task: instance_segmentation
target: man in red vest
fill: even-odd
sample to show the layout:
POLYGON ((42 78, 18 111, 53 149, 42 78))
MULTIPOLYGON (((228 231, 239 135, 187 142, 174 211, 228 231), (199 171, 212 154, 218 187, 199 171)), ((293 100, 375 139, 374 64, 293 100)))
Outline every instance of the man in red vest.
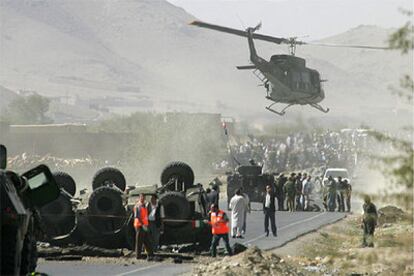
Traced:
POLYGON ((140 194, 137 202, 134 208, 134 227, 136 231, 135 248, 136 254, 136 258, 140 260, 143 244, 147 253, 147 259, 152 261, 153 256, 153 252, 150 240, 149 230, 148 211, 145 200, 145 194, 140 194))
POLYGON ((218 204, 212 203, 210 211, 210 218, 209 223, 212 228, 212 233, 213 235, 211 247, 211 253, 212 257, 216 257, 216 250, 218 245, 221 238, 224 240, 226 249, 228 253, 228 255, 232 256, 232 251, 230 247, 229 240, 229 228, 228 223, 229 221, 226 213, 218 208, 218 204))

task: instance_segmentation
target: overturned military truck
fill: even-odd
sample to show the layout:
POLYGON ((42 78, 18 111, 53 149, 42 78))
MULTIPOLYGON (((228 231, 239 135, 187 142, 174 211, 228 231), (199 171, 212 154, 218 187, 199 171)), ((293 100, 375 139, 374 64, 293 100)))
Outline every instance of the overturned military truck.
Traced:
POLYGON ((270 174, 262 174, 262 167, 257 165, 241 165, 236 168, 236 173, 228 175, 227 180, 227 193, 228 205, 236 190, 241 188, 243 193, 245 193, 248 195, 250 202, 263 202, 265 194, 265 187, 270 184, 274 189, 274 176, 270 174))
POLYGON ((207 250, 211 241, 211 230, 209 225, 202 222, 208 217, 208 209, 205 192, 202 186, 194 184, 194 173, 190 166, 182 162, 172 162, 167 165, 161 174, 161 185, 145 186, 139 187, 127 186, 125 178, 120 170, 113 168, 103 168, 96 173, 92 181, 92 194, 83 189, 77 198, 73 197, 75 193, 75 183, 70 176, 61 172, 55 173, 56 180, 66 192, 57 200, 43 209, 41 214, 49 218, 48 224, 50 228, 47 241, 57 245, 74 244, 88 244, 105 248, 126 248, 133 249, 135 241, 135 231, 133 227, 133 208, 140 193, 147 195, 147 202, 150 196, 155 195, 159 198, 159 203, 162 209, 161 220, 163 232, 160 237, 160 245, 196 244, 200 250, 207 250), (50 218, 50 213, 56 214, 50 218))

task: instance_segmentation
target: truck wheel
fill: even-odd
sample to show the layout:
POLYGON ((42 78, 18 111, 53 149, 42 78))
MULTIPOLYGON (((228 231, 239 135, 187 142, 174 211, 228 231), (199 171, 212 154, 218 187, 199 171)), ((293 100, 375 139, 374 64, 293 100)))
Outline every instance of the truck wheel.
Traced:
POLYGON ((208 228, 207 231, 204 231, 198 235, 197 240, 199 245, 199 249, 202 251, 210 251, 212 236, 210 228, 208 228))
POLYGON ((166 166, 162 172, 161 177, 161 183, 162 185, 166 185, 169 181, 169 180, 173 178, 177 178, 179 183, 180 182, 185 184, 184 185, 185 190, 193 185, 194 181, 194 173, 191 167, 185 163, 177 161, 178 162, 172 162, 166 165, 166 166))
POLYGON ((135 250, 135 244, 136 232, 134 227, 133 224, 134 219, 132 214, 131 212, 131 216, 127 223, 127 227, 125 233, 126 234, 125 238, 126 248, 130 250, 135 250))
POLYGON ((191 215, 191 210, 190 205, 188 201, 184 195, 179 192, 167 192, 162 194, 159 200, 160 205, 163 206, 166 222, 165 220, 165 224, 172 227, 178 227, 189 222, 187 221, 191 215), (168 219, 173 220, 185 220, 183 221, 168 221, 168 219))
POLYGON ((17 227, 9 225, 2 225, 1 232, 1 271, 0 275, 19 275, 18 265, 20 257, 16 253, 17 239, 17 235, 18 231, 17 227))
POLYGON ((72 196, 74 196, 76 192, 76 184, 73 178, 68 174, 64 172, 58 171, 59 172, 54 172, 53 175, 56 181, 60 188, 62 188, 72 196))
POLYGON ((37 261, 38 257, 37 250, 36 240, 33 232, 31 230, 27 232, 27 233, 24 240, 22 251, 20 275, 26 275, 30 273, 35 271, 37 266, 37 261))
POLYGON ((106 167, 101 169, 97 171, 93 178, 92 182, 92 186, 93 190, 95 190, 100 187, 106 185, 110 184, 114 185, 120 189, 121 191, 125 191, 126 185, 126 181, 124 176, 120 170, 115 168, 110 167, 106 167))
POLYGON ((48 237, 52 238, 70 233, 75 228, 76 224, 76 220, 75 213, 72 208, 71 196, 64 190, 61 190, 59 197, 55 200, 40 208, 40 215, 42 219, 42 223, 44 224, 45 231, 48 237))
POLYGON ((88 206, 87 213, 89 217, 89 222, 96 231, 103 234, 108 234, 116 232, 120 230, 123 226, 127 220, 126 216, 126 212, 125 208, 123 204, 123 193, 119 189, 111 187, 106 186, 102 186, 93 191, 89 198, 89 202, 88 206))

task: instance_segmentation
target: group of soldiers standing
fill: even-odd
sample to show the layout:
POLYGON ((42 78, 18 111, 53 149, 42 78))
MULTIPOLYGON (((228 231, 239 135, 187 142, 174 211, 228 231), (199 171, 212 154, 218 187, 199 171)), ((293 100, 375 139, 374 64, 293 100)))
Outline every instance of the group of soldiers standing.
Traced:
MULTIPOLYGON (((314 192, 315 186, 312 176, 305 173, 291 173, 289 178, 282 173, 276 175, 275 186, 274 184, 276 198, 277 198, 279 211, 288 211, 292 212, 297 211, 312 211, 311 200, 312 202, 311 195, 314 192)), ((351 212, 351 199, 352 187, 348 180, 338 177, 337 181, 333 177, 329 177, 327 183, 321 187, 322 189, 323 203, 326 211, 336 211, 336 207, 339 212, 351 212)))
POLYGON ((314 184, 312 180, 312 176, 305 173, 302 176, 302 173, 291 173, 289 177, 287 177, 283 174, 278 174, 275 183, 275 195, 277 199, 278 203, 278 210, 283 211, 287 210, 291 212, 296 211, 302 211, 309 210, 310 206, 309 204, 311 200, 310 196, 314 189, 314 184))
POLYGON ((351 199, 352 187, 350 183, 349 183, 347 179, 343 179, 339 176, 337 180, 336 180, 330 175, 323 191, 323 196, 324 206, 326 210, 332 212, 336 210, 336 209, 340 212, 345 212, 345 210, 350 213, 351 209, 351 199))

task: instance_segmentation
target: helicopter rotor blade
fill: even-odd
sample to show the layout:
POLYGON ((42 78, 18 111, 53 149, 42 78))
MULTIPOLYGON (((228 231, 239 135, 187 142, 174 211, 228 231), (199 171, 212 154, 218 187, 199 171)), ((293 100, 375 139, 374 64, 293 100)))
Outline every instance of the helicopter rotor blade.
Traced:
MULTIPOLYGON (((196 20, 188 24, 191 25, 218 31, 232 34, 244 37, 247 37, 248 35, 246 31, 231 28, 212 24, 199 21, 196 20)), ((253 33, 253 38, 266 41, 271 42, 278 44, 285 43, 289 43, 289 39, 281 38, 265 35, 253 33)), ((254 26, 253 30, 257 30, 261 27, 261 23, 259 23, 255 28, 254 26)))
POLYGON ((361 45, 357 45, 333 44, 319 43, 305 42, 301 42, 299 40, 297 44, 301 44, 315 46, 329 47, 348 48, 370 49, 383 50, 388 50, 392 48, 388 47, 375 46, 361 45))
MULTIPOLYGON (((297 37, 285 38, 276 37, 254 33, 252 35, 254 39, 261 40, 278 44, 303 45, 307 45, 327 47, 349 48, 372 49, 381 50, 385 50, 392 49, 389 47, 374 46, 364 45, 347 45, 337 44, 305 42, 303 41, 297 40, 297 37)), ((191 25, 218 31, 232 34, 244 37, 247 37, 247 31, 236 29, 208 23, 196 20, 188 24, 191 25)), ((261 28, 261 21, 256 27, 252 28, 253 32, 261 28)))

